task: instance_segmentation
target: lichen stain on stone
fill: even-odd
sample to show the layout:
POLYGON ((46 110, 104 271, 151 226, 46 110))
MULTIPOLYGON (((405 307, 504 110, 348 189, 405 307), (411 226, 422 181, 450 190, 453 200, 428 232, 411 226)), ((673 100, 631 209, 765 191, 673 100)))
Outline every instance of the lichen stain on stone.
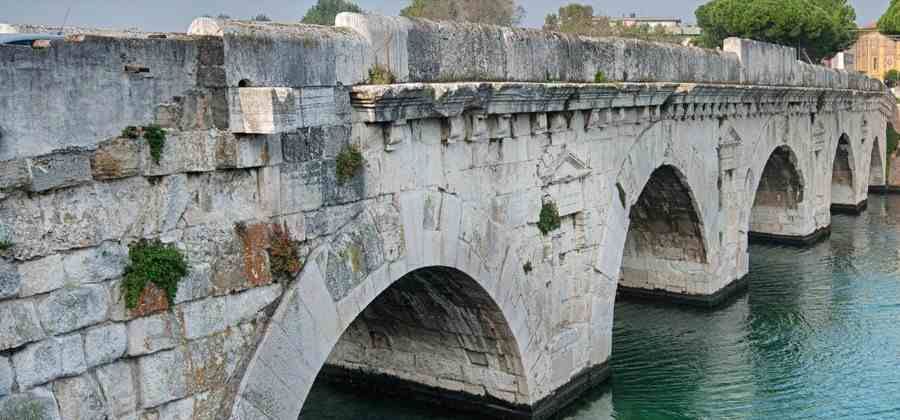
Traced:
POLYGON ((269 267, 268 250, 271 244, 270 230, 267 224, 257 223, 259 224, 242 225, 237 231, 242 243, 243 266, 245 278, 253 286, 260 286, 267 285, 272 283, 272 277, 269 267))
POLYGON ((348 261, 350 265, 351 269, 354 273, 361 273, 364 268, 364 264, 362 251, 358 245, 354 244, 349 244, 347 248, 342 252, 342 257, 348 261))
POLYGON ((169 303, 165 292, 151 282, 148 282, 142 292, 136 307, 130 311, 130 314, 135 317, 143 317, 155 313, 164 311, 169 308, 169 303))

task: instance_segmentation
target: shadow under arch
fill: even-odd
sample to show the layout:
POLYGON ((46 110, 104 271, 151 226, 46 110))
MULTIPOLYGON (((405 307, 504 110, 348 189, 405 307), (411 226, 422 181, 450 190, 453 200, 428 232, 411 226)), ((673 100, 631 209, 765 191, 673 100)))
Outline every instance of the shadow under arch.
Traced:
MULTIPOLYGON (((521 356, 511 329, 499 307, 489 295, 473 278, 456 268, 433 266, 414 270, 400 278, 363 310, 343 333, 331 352, 316 380, 377 395, 400 396, 445 407, 455 411, 467 411, 507 418, 527 418, 528 407, 516 407, 516 402, 528 399, 527 384, 521 356)), ((315 407, 301 411, 300 419, 315 419, 315 407)))
POLYGON ((883 192, 886 188, 886 174, 884 162, 886 160, 882 157, 881 146, 881 141, 879 137, 875 137, 873 142, 869 170, 869 189, 875 192, 883 192))
POLYGON ((852 143, 848 135, 844 133, 840 137, 836 147, 832 167, 831 176, 831 203, 830 208, 833 213, 844 213, 857 214, 864 208, 857 195, 856 186, 856 171, 852 143))
POLYGON ((642 295, 641 291, 690 295, 708 295, 709 272, 708 245, 704 232, 704 226, 697 201, 684 174, 676 166, 665 164, 655 169, 650 176, 637 199, 629 210, 629 224, 624 247, 619 291, 631 295, 642 295))
POLYGON ((752 172, 748 171, 746 184, 751 187, 748 191, 752 200, 748 205, 751 209, 747 223, 750 239, 756 241, 777 242, 791 244, 806 244, 816 240, 827 231, 816 231, 813 218, 806 217, 808 202, 807 185, 797 155, 789 145, 779 145, 769 154, 758 180, 753 180, 752 172))

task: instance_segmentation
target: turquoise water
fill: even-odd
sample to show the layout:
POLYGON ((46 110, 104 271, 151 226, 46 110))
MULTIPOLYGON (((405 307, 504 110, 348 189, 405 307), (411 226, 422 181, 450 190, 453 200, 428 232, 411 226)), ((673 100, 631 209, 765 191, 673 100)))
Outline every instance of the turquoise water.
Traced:
MULTIPOLYGON (((558 416, 562 419, 900 419, 900 221, 900 196, 871 196, 869 210, 860 217, 834 216, 832 238, 808 249, 759 245, 751 246, 750 289, 719 309, 707 310, 624 301, 616 304, 612 360, 613 378, 606 384, 597 388, 558 416)), ((308 400, 302 419, 362 419, 431 420, 470 419, 470 415, 439 412, 432 407, 395 400, 381 400, 350 394, 317 384, 308 400)))

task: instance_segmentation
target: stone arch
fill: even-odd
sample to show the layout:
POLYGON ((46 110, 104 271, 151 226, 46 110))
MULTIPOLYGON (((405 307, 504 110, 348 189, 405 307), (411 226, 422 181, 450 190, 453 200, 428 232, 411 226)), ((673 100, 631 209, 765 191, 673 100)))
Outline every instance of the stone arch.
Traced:
POLYGON ((751 237, 770 239, 786 239, 790 237, 805 236, 810 234, 802 216, 808 193, 802 167, 794 150, 789 145, 778 145, 768 155, 758 179, 753 179, 752 172, 748 172, 749 199, 748 206, 751 210, 747 224, 751 237))
POLYGON ((879 187, 883 188, 886 184, 886 175, 884 161, 880 145, 881 141, 876 136, 872 145, 872 150, 870 162, 870 168, 869 187, 879 187))
POLYGON ((848 210, 855 211, 858 204, 855 182, 856 174, 852 143, 848 135, 844 133, 840 137, 836 146, 832 165, 831 178, 831 207, 832 211, 843 211, 848 210))
MULTIPOLYGON (((512 278, 504 284, 496 268, 491 268, 472 246, 459 238, 461 203, 457 200, 450 204, 456 209, 442 208, 439 222, 426 217, 429 203, 454 201, 452 197, 441 198, 418 192, 411 192, 399 200, 405 209, 395 216, 402 220, 401 239, 376 244, 395 257, 385 261, 369 257, 364 250, 341 246, 343 236, 359 240, 360 232, 339 233, 335 239, 314 251, 296 280, 284 294, 236 387, 236 394, 223 417, 238 420, 297 419, 313 383, 343 338, 351 337, 345 344, 351 345, 367 319, 379 315, 383 305, 405 299, 414 299, 430 308, 444 308, 446 313, 429 312, 420 315, 441 321, 478 320, 478 326, 490 336, 473 336, 457 348, 455 362, 465 361, 470 365, 467 372, 483 372, 472 386, 452 389, 468 396, 474 407, 492 407, 497 410, 530 410, 536 399, 533 386, 536 357, 525 350, 533 331, 529 328, 527 310, 512 289, 520 285, 512 278), (346 257, 360 271, 346 272, 334 268, 336 259, 342 260, 346 257), (445 225, 445 231, 423 231, 423 222, 445 225), (461 292, 478 304, 460 305, 461 292), (491 389, 481 395, 473 394, 476 389, 491 389), (489 346, 492 342, 495 353, 484 352, 489 346), (485 372, 496 366, 503 369, 485 372), (392 245, 401 248, 388 251, 392 245)), ((370 347, 376 350, 387 341, 402 339, 398 333, 385 334, 382 328, 370 337, 370 347)), ((342 367, 352 366, 344 347, 331 361, 342 367)), ((451 387, 450 382, 434 382, 435 388, 447 392, 451 387)), ((359 225, 375 224, 364 212, 359 225)), ((522 264, 516 259, 510 258, 510 264, 522 264)), ((377 365, 373 372, 382 371, 377 365)))
POLYGON ((610 247, 623 250, 617 257, 606 261, 619 261, 617 277, 619 294, 647 297, 663 296, 670 299, 705 305, 717 303, 717 293, 734 280, 718 274, 720 241, 713 241, 715 224, 706 222, 717 217, 719 197, 718 178, 718 156, 714 149, 702 147, 703 139, 696 137, 673 139, 673 130, 664 121, 645 131, 630 150, 616 179, 617 192, 626 206, 610 214, 610 226, 619 226, 609 237, 622 242, 610 243, 610 247))
POLYGON ((455 410, 485 411, 485 407, 492 407, 491 413, 501 415, 516 411, 514 406, 528 398, 527 381, 521 357, 512 332, 499 306, 473 278, 457 269, 436 266, 416 269, 402 277, 382 293, 353 320, 336 344, 318 377, 323 381, 331 381, 343 386, 358 386, 384 394, 400 395, 441 403, 452 402, 455 410))

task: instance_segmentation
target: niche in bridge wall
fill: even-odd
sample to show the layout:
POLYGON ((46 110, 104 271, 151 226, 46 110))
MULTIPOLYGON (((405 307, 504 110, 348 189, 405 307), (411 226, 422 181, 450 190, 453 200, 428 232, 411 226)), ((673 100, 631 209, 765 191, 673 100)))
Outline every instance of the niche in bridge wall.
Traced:
POLYGON ((853 177, 851 147, 849 137, 845 134, 840 137, 837 147, 833 167, 831 187, 831 204, 857 206, 856 194, 853 187, 853 177))
MULTIPOLYGON (((481 400, 490 404, 508 406, 526 403, 528 395, 523 366, 514 337, 499 307, 481 286, 467 275, 455 269, 440 267, 428 267, 411 272, 399 280, 371 303, 344 332, 317 379, 317 383, 327 382, 340 386, 364 387, 363 391, 401 395, 405 398, 419 398, 425 401, 446 402, 463 392, 467 401, 481 400)), ((308 399, 301 419, 315 419, 315 400, 308 399)))
POLYGON ((787 235, 806 234, 798 231, 800 227, 792 225, 792 221, 798 220, 798 210, 804 199, 804 182, 799 170, 796 156, 788 146, 780 146, 774 150, 767 161, 756 190, 750 218, 750 231, 754 233, 772 235, 787 235))
POLYGON ((691 280, 699 280, 690 274, 701 270, 708 260, 702 234, 703 230, 693 196, 681 172, 674 167, 666 165, 655 170, 635 203, 630 210, 630 225, 625 244, 621 283, 624 287, 647 289, 660 289, 680 293, 698 293, 691 280))

